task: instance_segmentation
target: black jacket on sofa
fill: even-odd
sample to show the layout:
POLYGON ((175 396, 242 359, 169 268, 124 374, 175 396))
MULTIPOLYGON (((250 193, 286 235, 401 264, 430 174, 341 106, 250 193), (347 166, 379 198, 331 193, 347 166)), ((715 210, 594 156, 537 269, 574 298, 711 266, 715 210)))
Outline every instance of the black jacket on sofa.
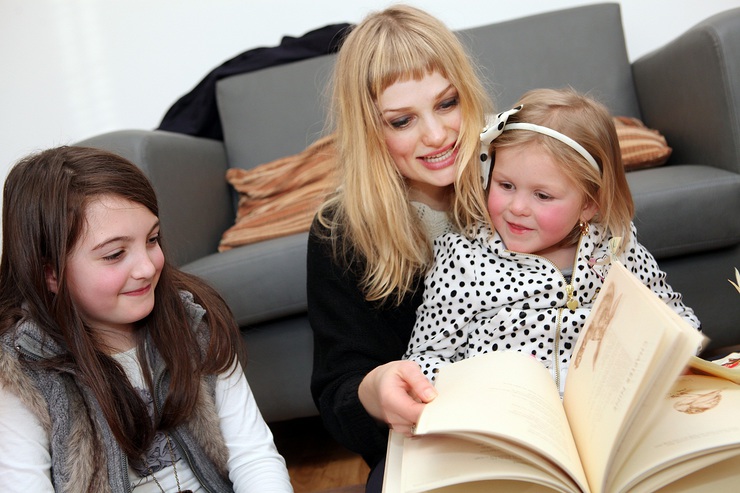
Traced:
POLYGON ((287 36, 283 37, 279 46, 255 48, 242 53, 215 68, 189 92, 176 101, 166 113, 157 129, 220 140, 224 139, 216 99, 216 84, 218 80, 237 74, 249 72, 313 57, 336 52, 341 44, 343 34, 351 25, 347 23, 341 23, 326 26, 309 32, 298 38, 287 36))

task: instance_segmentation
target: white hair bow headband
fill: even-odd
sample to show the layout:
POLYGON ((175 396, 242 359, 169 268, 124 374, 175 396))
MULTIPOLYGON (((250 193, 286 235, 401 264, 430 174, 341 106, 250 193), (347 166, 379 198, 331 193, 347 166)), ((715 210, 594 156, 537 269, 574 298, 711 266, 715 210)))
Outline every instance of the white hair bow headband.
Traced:
POLYGON ((580 154, 597 172, 601 173, 600 169, 596 161, 590 153, 581 145, 571 138, 548 127, 527 123, 506 123, 509 117, 522 109, 524 105, 520 105, 494 116, 489 114, 486 119, 486 125, 480 134, 481 150, 481 170, 483 181, 483 188, 487 187, 489 174, 492 161, 491 156, 488 154, 491 143, 502 133, 509 130, 528 130, 543 134, 556 139, 566 144, 580 154))

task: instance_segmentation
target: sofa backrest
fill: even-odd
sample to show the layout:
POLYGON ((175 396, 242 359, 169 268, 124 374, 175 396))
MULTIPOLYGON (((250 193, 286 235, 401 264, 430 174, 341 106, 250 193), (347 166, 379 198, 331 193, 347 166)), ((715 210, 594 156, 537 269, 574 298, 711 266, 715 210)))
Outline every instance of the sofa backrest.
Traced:
MULTIPOLYGON (((619 4, 611 3, 585 6, 536 15, 460 31, 459 36, 476 62, 497 109, 511 107, 525 91, 539 87, 570 87, 590 93, 606 104, 615 115, 640 116, 625 45, 619 4)), ((336 54, 319 57, 230 77, 217 83, 217 100, 223 128, 225 145, 230 166, 248 168, 299 152, 324 132, 330 77, 336 54)))
POLYGON ((589 93, 601 101, 616 115, 639 117, 639 109, 626 48, 619 4, 598 4, 555 11, 461 31, 459 35, 481 71, 489 93, 493 98, 497 109, 507 109, 513 106, 525 91, 542 87, 559 88, 570 86, 579 91, 589 93))
POLYGON ((219 81, 216 91, 219 112, 221 119, 227 156, 230 166, 248 169, 278 158, 298 153, 324 133, 327 110, 329 82, 336 55, 326 55, 230 77, 219 81))

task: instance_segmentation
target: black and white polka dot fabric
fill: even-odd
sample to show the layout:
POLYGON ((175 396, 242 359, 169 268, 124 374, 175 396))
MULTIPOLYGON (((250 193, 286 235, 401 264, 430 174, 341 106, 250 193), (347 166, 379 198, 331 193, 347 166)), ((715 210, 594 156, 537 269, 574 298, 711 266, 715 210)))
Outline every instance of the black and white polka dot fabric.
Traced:
MULTIPOLYGON (((574 311, 567 308, 566 279, 553 263, 542 257, 507 251, 498 235, 491 236, 490 227, 482 225, 472 241, 457 233, 445 234, 434 241, 435 263, 425 279, 424 299, 417 311, 417 319, 405 358, 416 361, 430 380, 441 365, 496 350, 515 350, 528 353, 542 362, 560 385, 561 396, 574 344, 599 292, 609 268, 609 239, 600 225, 591 224, 590 232, 581 239, 571 281, 578 306, 574 311)), ((699 322, 692 310, 684 305, 679 294, 668 285, 653 256, 635 240, 636 232, 633 224, 632 234, 620 261, 675 311, 695 327, 699 327, 699 322)))
POLYGON ((524 105, 519 105, 511 109, 494 115, 486 115, 486 124, 480 134, 480 149, 481 171, 482 185, 484 189, 487 187, 492 160, 489 152, 489 148, 491 144, 502 132, 510 116, 520 111, 524 105))

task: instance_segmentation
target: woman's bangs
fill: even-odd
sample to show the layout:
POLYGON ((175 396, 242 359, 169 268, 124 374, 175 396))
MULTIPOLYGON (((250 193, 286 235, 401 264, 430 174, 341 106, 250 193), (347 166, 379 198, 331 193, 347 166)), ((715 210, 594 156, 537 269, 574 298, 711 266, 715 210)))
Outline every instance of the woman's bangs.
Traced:
POLYGON ((371 76, 372 92, 376 98, 386 89, 393 84, 400 81, 415 80, 420 80, 430 73, 437 72, 447 79, 447 73, 442 62, 436 54, 427 50, 419 50, 418 46, 404 44, 393 51, 393 57, 385 57, 381 59, 376 59, 375 69, 370 72, 375 73, 375 77, 371 76))

